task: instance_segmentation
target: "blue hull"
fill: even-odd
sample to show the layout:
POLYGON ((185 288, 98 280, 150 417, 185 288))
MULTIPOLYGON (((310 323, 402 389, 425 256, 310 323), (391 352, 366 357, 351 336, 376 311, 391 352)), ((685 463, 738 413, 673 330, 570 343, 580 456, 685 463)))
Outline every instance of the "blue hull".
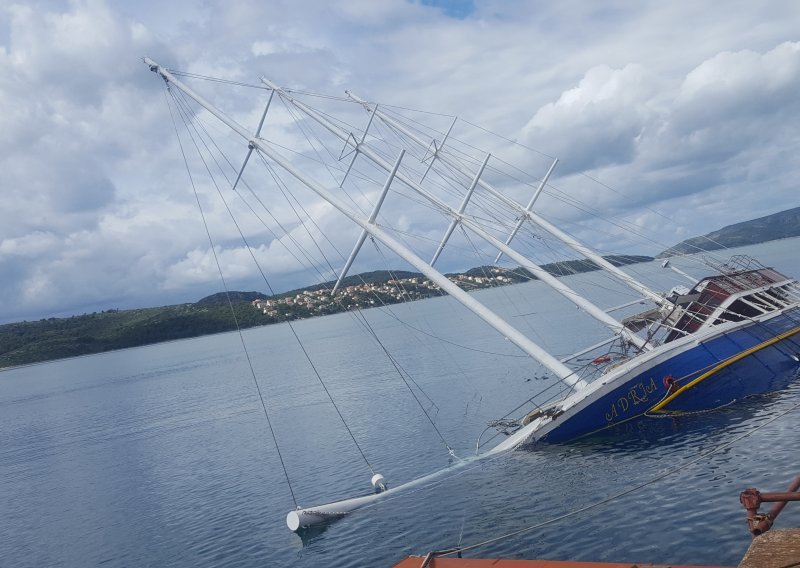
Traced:
POLYGON ((800 365, 800 308, 794 308, 763 321, 750 323, 696 344, 691 343, 673 356, 638 373, 630 373, 631 379, 620 381, 620 386, 597 398, 578 411, 555 419, 556 426, 539 439, 544 442, 559 443, 590 435, 619 425, 652 412, 694 412, 722 407, 746 396, 773 391, 784 387, 796 374, 800 365))

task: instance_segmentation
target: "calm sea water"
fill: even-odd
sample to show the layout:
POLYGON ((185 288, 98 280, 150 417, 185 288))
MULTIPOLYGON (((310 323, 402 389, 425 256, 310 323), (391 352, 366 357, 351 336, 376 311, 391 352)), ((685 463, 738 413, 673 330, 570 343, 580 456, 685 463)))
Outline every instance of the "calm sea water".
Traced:
MULTIPOLYGON (((225 334, 4 371, 0 380, 0 566, 390 566, 406 555, 481 541, 573 511, 646 482, 682 464, 683 470, 585 513, 476 550, 470 555, 653 563, 736 564, 750 542, 737 494, 747 486, 781 492, 800 471, 797 452, 800 379, 784 391, 750 399, 710 414, 647 421, 632 434, 573 445, 537 448, 485 461, 361 511, 303 538, 287 530, 284 516, 294 506, 237 333, 225 334), (727 444, 724 450, 691 464, 702 452, 727 444)), ((445 440, 462 456, 470 455, 487 420, 498 418, 548 383, 541 370, 446 297, 364 313, 383 343, 438 407, 419 393, 445 440)), ((447 465, 448 452, 393 367, 350 313, 298 322, 295 327, 352 432, 374 468, 395 485, 447 465)), ((246 331, 244 335, 299 505, 309 506, 368 492, 371 474, 285 324, 246 331)), ((478 296, 557 354, 601 339, 602 332, 538 283, 479 292, 478 296)), ((794 276, 800 275, 797 238, 741 249, 794 276)), ((602 287, 602 305, 613 306, 628 299, 618 286, 598 273, 568 279, 578 289, 602 287)), ((654 263, 629 267, 639 278, 663 287, 683 282, 654 263)), ((777 525, 800 526, 800 506, 788 505, 777 525)), ((691 262, 678 263, 692 273, 691 262)))

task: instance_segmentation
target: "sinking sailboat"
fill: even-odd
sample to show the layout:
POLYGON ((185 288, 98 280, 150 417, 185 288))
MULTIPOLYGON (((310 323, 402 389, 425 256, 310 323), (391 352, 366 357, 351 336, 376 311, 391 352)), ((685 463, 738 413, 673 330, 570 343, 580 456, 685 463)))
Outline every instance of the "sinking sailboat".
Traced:
MULTIPOLYGON (((494 154, 467 152, 454 147, 454 118, 447 129, 430 134, 398 113, 349 93, 338 101, 366 115, 366 125, 359 128, 310 106, 294 93, 265 79, 257 86, 269 98, 257 128, 252 133, 178 78, 177 74, 146 58, 150 69, 240 137, 246 154, 231 187, 236 189, 254 153, 273 172, 279 170, 315 194, 362 230, 331 291, 335 294, 368 238, 385 246, 537 362, 564 386, 561 396, 546 403, 522 405, 519 416, 502 421, 507 437, 481 456, 493 456, 532 443, 564 443, 613 428, 647 415, 717 409, 745 396, 776 390, 796 374, 800 365, 800 283, 749 257, 705 261, 710 274, 698 280, 684 273, 688 286, 678 286, 664 293, 656 291, 537 213, 534 208, 559 160, 553 160, 538 184, 517 184, 534 189, 525 206, 495 181, 503 168, 492 168, 494 154), (551 353, 456 284, 434 267, 458 229, 496 250, 495 263, 503 256, 546 284, 607 329, 608 338, 562 358, 551 353), (605 310, 520 251, 516 240, 530 226, 579 254, 635 294, 636 299, 623 306, 605 310), (313 123, 340 146, 327 156, 313 145, 317 167, 333 168, 340 177, 336 185, 325 185, 296 166, 282 144, 262 133, 271 102, 278 97, 292 118, 313 123), (401 211, 386 212, 387 198, 394 193, 429 208, 449 222, 433 248, 427 235, 421 248, 432 254, 428 261, 409 244, 401 211), (620 307, 637 306, 647 302, 647 310, 618 319, 612 315, 620 307), (356 181, 368 188, 369 197, 360 188, 361 199, 354 199, 344 188, 356 181)), ((372 471, 373 494, 319 506, 290 510, 286 523, 293 530, 328 521, 430 478, 387 489, 383 476, 372 471)))

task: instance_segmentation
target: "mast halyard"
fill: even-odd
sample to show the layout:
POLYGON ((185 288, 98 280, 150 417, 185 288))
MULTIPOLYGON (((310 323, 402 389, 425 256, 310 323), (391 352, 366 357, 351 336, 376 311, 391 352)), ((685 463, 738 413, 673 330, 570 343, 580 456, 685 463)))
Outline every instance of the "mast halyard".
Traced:
MULTIPOLYGON (((640 349, 647 350, 651 348, 648 342, 631 332, 620 322, 612 317, 605 311, 562 282, 530 259, 510 247, 486 231, 481 225, 459 211, 452 208, 407 176, 398 172, 396 177, 408 187, 468 228, 478 236, 532 273, 538 278, 589 315, 640 349)), ((387 172, 391 171, 392 165, 365 144, 360 144, 354 141, 354 137, 303 103, 295 99, 271 81, 261 78, 263 83, 274 90, 300 110, 317 122, 347 145, 351 145, 367 158, 387 172)), ((476 183, 481 183, 478 175, 476 183)))
MULTIPOLYGON (((520 222, 515 228, 505 244, 509 244, 521 225, 521 221, 527 219, 549 233, 569 247, 595 263, 603 270, 607 272, 641 294, 660 305, 666 302, 662 296, 609 262, 590 248, 541 217, 532 211, 533 205, 543 189, 558 160, 556 158, 526 208, 499 191, 488 182, 482 179, 478 180, 479 185, 508 206, 521 216, 520 222)), ((378 109, 376 104, 370 109, 370 104, 349 91, 345 91, 348 96, 388 124, 421 146, 427 147, 425 141, 388 115, 378 109)), ((460 162, 451 158, 440 150, 436 152, 437 158, 452 168, 466 175, 468 173, 460 162)), ((498 255, 497 260, 502 256, 498 255)))
POLYGON ((353 211, 329 190, 298 171, 280 155, 271 149, 263 139, 253 137, 246 129, 213 105, 199 94, 179 80, 167 70, 151 59, 146 57, 144 61, 150 69, 191 98, 258 150, 268 157, 296 179, 323 199, 418 270, 454 298, 530 356, 548 368, 557 378, 570 387, 579 390, 587 386, 586 382, 581 379, 567 366, 459 287, 376 224, 370 222, 358 213, 353 211))

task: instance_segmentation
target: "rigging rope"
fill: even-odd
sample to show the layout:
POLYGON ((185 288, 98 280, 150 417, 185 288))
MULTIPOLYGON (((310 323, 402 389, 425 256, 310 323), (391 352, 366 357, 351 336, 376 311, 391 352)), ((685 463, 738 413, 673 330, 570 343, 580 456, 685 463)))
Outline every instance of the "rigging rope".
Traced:
MULTIPOLYGON (((380 339, 377 335, 374 330, 363 315, 362 313, 361 316, 364 325, 368 331, 384 352, 391 363, 395 368, 398 374, 405 384, 413 397, 418 404, 440 438, 444 444, 448 451, 451 456, 455 457, 454 451, 448 443, 435 424, 425 409, 424 406, 415 393, 409 384, 405 376, 394 357, 390 354, 388 350, 380 339)), ((324 255, 324 254, 319 247, 317 247, 319 251, 332 271, 334 270, 330 263, 324 255)), ((309 231, 307 231, 310 238, 317 244, 315 240, 309 231)), ((364 458, 372 472, 372 468, 364 455, 364 458)), ((351 436, 358 447, 358 445, 354 436, 353 436, 351 432, 351 436)), ((430 397, 426 394, 420 389, 423 393, 430 401, 430 397)), ((325 386, 320 377, 320 381, 324 389, 325 386)), ((302 207, 302 205, 298 203, 298 206, 305 211, 302 207)), ((316 226, 316 223, 311 219, 312 223, 316 226)), ((331 402, 336 406, 331 397, 331 402)), ((342 418, 343 424, 345 420, 342 418)), ((333 243, 328 242, 333 246, 333 243)), ((360 446, 358 450, 361 450, 360 446)), ((268 166, 269 168, 268 164, 264 164, 268 166)), ((419 385, 416 386, 419 388, 419 385)), ((346 422, 345 425, 347 427, 346 422)), ((327 393, 327 387, 326 390, 327 393)), ((338 407, 337 410, 338 413, 338 407)), ((362 454, 363 457, 363 451, 362 454)))
MULTIPOLYGON (((381 104, 382 108, 387 109, 394 119, 421 134, 431 136, 423 132, 420 127, 425 127, 441 136, 441 132, 424 124, 413 118, 391 110, 396 109, 417 113, 452 118, 456 118, 450 114, 434 112, 397 105, 381 104)), ((189 77, 209 81, 264 90, 272 90, 262 84, 254 84, 220 78, 189 72, 170 70, 177 76, 189 77)), ((553 156, 498 133, 465 119, 461 117, 461 122, 517 146, 552 160, 553 156)), ((296 89, 282 89, 283 92, 353 104, 361 104, 348 97, 325 94, 296 89)), ((579 174, 592 182, 604 187, 621 196, 631 198, 627 194, 584 172, 579 174)), ((648 238, 642 234, 634 227, 627 223, 625 229, 632 232, 638 236, 661 246, 666 244, 648 238)), ((674 222, 671 217, 649 206, 644 206, 647 210, 666 220, 674 222)), ((476 150, 478 148, 461 139, 450 136, 451 148, 455 142, 476 150)), ((560 192, 563 202, 568 202, 567 195, 548 182, 548 186, 560 192)), ((724 249, 729 248, 706 236, 702 236, 711 243, 724 249)), ((348 124, 321 111, 317 111, 323 115, 342 124, 348 124)), ((707 252, 701 246, 689 244, 699 252, 707 252)), ((622 222, 604 219, 623 229, 622 222)), ((596 217, 601 218, 590 210, 578 207, 583 211, 596 217)), ((515 169, 520 169, 515 166, 499 158, 497 159, 515 169)), ((504 172, 502 173, 527 185, 531 185, 504 172)), ((451 151, 458 152, 457 148, 451 151)), ((548 190, 544 192, 550 194, 548 190)))
POLYGON ((180 149, 189 178, 210 246, 225 292, 226 297, 248 364, 258 394, 271 436, 273 440, 294 505, 298 507, 298 504, 277 439, 262 392, 260 388, 248 350, 242 334, 230 296, 226 281, 223 274, 199 196, 183 145, 172 108, 167 97, 167 92, 174 98, 172 91, 167 83, 166 87, 165 96, 180 149))
MULTIPOLYGON (((592 210, 584 206, 548 182, 547 186, 553 189, 561 196, 555 196, 552 192, 545 190, 546 194, 551 195, 594 217, 605 221, 639 237, 665 248, 669 248, 671 245, 649 238, 639 231, 638 227, 625 221, 615 221, 609 218, 602 217, 592 210)), ((553 157, 530 147, 491 131, 478 125, 462 119, 467 124, 521 147, 552 159, 553 157)), ((451 143, 446 152, 457 160, 455 153, 461 153, 472 162, 477 162, 476 158, 459 151, 452 143, 457 142, 475 150, 480 149, 451 135, 451 143)), ((615 189, 607 184, 583 172, 581 175, 621 196, 628 197, 625 193, 615 189)), ((533 187, 533 185, 489 164, 488 170, 500 173, 522 184, 533 187)), ((409 125, 409 121, 418 124, 422 124, 411 118, 395 113, 394 119, 419 132, 419 130, 409 125)), ((496 160, 526 175, 527 173, 512 164, 496 156, 496 160)), ((648 206, 648 210, 665 219, 674 222, 670 217, 648 206)), ((708 240, 724 249, 727 248, 709 238, 708 240)), ((699 246, 691 245, 698 251, 707 252, 699 246)))
MULTIPOLYGON (((406 379, 404 374, 401 370, 401 368, 385 346, 375 335, 375 338, 389 360, 393 365, 414 399, 448 451, 453 458, 457 457, 453 448, 448 443, 439 429, 406 379)), ((374 334, 374 331, 364 318, 365 323, 374 334)))
MULTIPOLYGON (((416 395, 408 384, 402 370, 398 366, 397 362, 388 352, 383 344, 382 344, 372 328, 369 324, 365 317, 363 323, 367 326, 368 330, 379 344, 386 352, 387 356, 395 367, 402 379, 405 383, 412 395, 420 406, 428 419, 444 443, 451 455, 454 455, 452 448, 449 446, 439 430, 438 429, 435 424, 427 413, 424 407, 421 403, 416 395)), ((265 166, 270 170, 270 174, 272 175, 275 182, 280 187, 285 199, 287 200, 294 211, 294 205, 292 205, 291 201, 287 195, 286 196, 285 186, 282 181, 279 180, 277 174, 269 165, 265 163, 265 166)), ((320 162, 324 162, 318 151, 315 146, 308 137, 308 133, 301 127, 301 130, 309 143, 309 144, 314 150, 320 162)), ((239 229, 240 235, 245 243, 251 255, 258 266, 258 264, 255 258, 249 245, 243 235, 237 224, 237 229, 239 229)), ((329 267, 333 270, 331 265, 318 245, 317 246, 318 252, 322 255, 329 267)), ((335 407, 336 407, 335 403, 327 390, 318 373, 317 374, 320 380, 328 395, 335 407)), ((422 390, 416 382, 409 376, 409 379, 412 380, 417 387, 430 401, 430 397, 422 390)), ((302 206, 302 204, 298 203, 295 198, 295 202, 298 206, 306 214, 309 219, 311 218, 302 206)), ((233 219, 233 216, 227 204, 224 199, 220 193, 220 197, 222 197, 223 201, 228 209, 228 211, 233 219)), ((303 225, 304 222, 295 209, 295 214, 298 218, 303 225)), ((262 276, 269 287, 269 283, 266 278, 262 270, 262 276)), ((364 455, 362 450, 362 456, 369 467, 369 462, 364 455)), ((340 413, 340 417, 341 417, 344 425, 347 429, 347 425, 340 413)), ((353 441, 358 447, 358 444, 351 432, 351 437, 353 437, 353 441)), ((313 241, 313 235, 306 229, 307 232, 313 241)), ((259 154, 264 162, 264 156, 259 153, 259 154)), ((292 114, 291 110, 287 106, 287 110, 292 114)), ((270 285, 270 290, 274 296, 274 291, 272 290, 270 285)), ((316 223, 314 223, 315 227, 318 229, 320 227, 316 227, 316 223)), ((232 165, 228 159, 229 165, 233 166, 232 165)), ((227 178, 223 171, 223 176, 227 178)), ((217 187, 218 193, 220 188, 217 187)), ((311 219, 311 220, 313 224, 313 219, 311 219)), ((313 368, 313 363, 311 363, 311 364, 313 368)), ((338 413, 338 408, 336 408, 336 409, 338 413)), ((358 450, 361 450, 360 446, 358 450)), ((234 223, 236 223, 235 220, 234 218, 234 223)), ((261 271, 260 265, 259 270, 261 271)), ((219 168, 219 164, 217 163, 217 164, 219 168)), ((209 151, 207 147, 207 151, 209 151)), ((312 265, 315 263, 311 263, 312 265)), ((434 405, 433 401, 431 401, 434 405)), ((363 319, 363 313, 362 316, 363 319)), ((209 173, 210 175, 210 170, 209 173)), ((349 427, 348 430, 349 432, 349 427)))
MULTIPOLYGON (((317 368, 301 340, 294 326, 287 318, 286 322, 303 354, 325 392, 351 438, 366 464, 371 473, 376 474, 365 453, 355 437, 322 378, 317 368)), ((214 177, 201 153, 200 148, 196 146, 196 141, 192 138, 197 150, 216 189, 243 242, 260 273, 271 294, 274 295, 274 291, 260 264, 256 258, 238 223, 235 218, 214 177)), ((230 183, 223 171, 223 175, 230 186, 230 183)), ((216 252, 214 251, 215 258, 216 260, 216 252)), ((320 249, 320 253, 324 255, 320 249)), ((220 274, 222 276, 221 267, 220 274)))
POLYGON ((272 90, 262 84, 254 84, 221 78, 188 72, 178 71, 169 69, 170 73, 176 76, 186 77, 224 84, 228 84, 237 86, 241 86, 263 90, 272 90))
MULTIPOLYGON (((364 315, 359 308, 357 311, 360 316, 360 322, 383 350, 390 361, 397 371, 401 378, 409 389, 410 392, 420 406, 423 411, 428 419, 431 423, 434 429, 442 440, 451 455, 455 457, 454 451, 449 445, 428 414, 426 410, 419 400, 414 391, 410 387, 407 381, 406 376, 428 400, 438 411, 438 407, 435 403, 430 397, 408 373, 408 372, 403 369, 402 368, 399 363, 389 352, 381 341, 377 334, 371 326, 364 315)), ((252 252, 248 243, 247 242, 233 216, 227 204, 221 194, 219 195, 223 200, 228 211, 237 227, 239 231, 241 237, 250 252, 252 257, 252 252)), ((262 277, 265 281, 267 285, 270 289, 270 293, 274 296, 274 291, 271 287, 268 281, 255 257, 253 257, 253 260, 261 272, 262 273, 262 277)), ((283 182, 277 179, 277 172, 275 172, 270 168, 269 164, 265 164, 268 169, 273 176, 274 182, 284 188, 283 182)), ((230 184, 230 181, 227 177, 223 171, 222 174, 230 184)), ((220 153, 224 155, 216 144, 214 145, 220 153)), ((233 164, 226 158, 229 164, 233 169, 233 164)), ((213 156, 212 157, 219 168, 219 164, 213 156)), ((380 298, 376 293, 375 295, 379 300, 380 298)), ((285 193, 284 192, 284 197, 288 200, 285 193)), ((299 220, 299 216, 296 211, 295 212, 299 220)), ((206 147, 207 151, 210 153, 208 147, 206 147)), ((364 282, 363 277, 360 281, 364 282)), ((302 205, 298 204, 301 208, 302 210, 302 205)), ((331 398, 331 402, 335 404, 331 398)), ((309 143, 313 146, 310 141, 309 139, 309 143)), ((261 157, 263 161, 263 156, 261 156, 261 157)), ((313 238, 309 232, 309 235, 313 238)), ((306 211, 303 209, 304 213, 306 211)), ((330 266, 330 263, 327 264, 330 266)), ((359 318, 355 319, 359 320, 359 318)))

